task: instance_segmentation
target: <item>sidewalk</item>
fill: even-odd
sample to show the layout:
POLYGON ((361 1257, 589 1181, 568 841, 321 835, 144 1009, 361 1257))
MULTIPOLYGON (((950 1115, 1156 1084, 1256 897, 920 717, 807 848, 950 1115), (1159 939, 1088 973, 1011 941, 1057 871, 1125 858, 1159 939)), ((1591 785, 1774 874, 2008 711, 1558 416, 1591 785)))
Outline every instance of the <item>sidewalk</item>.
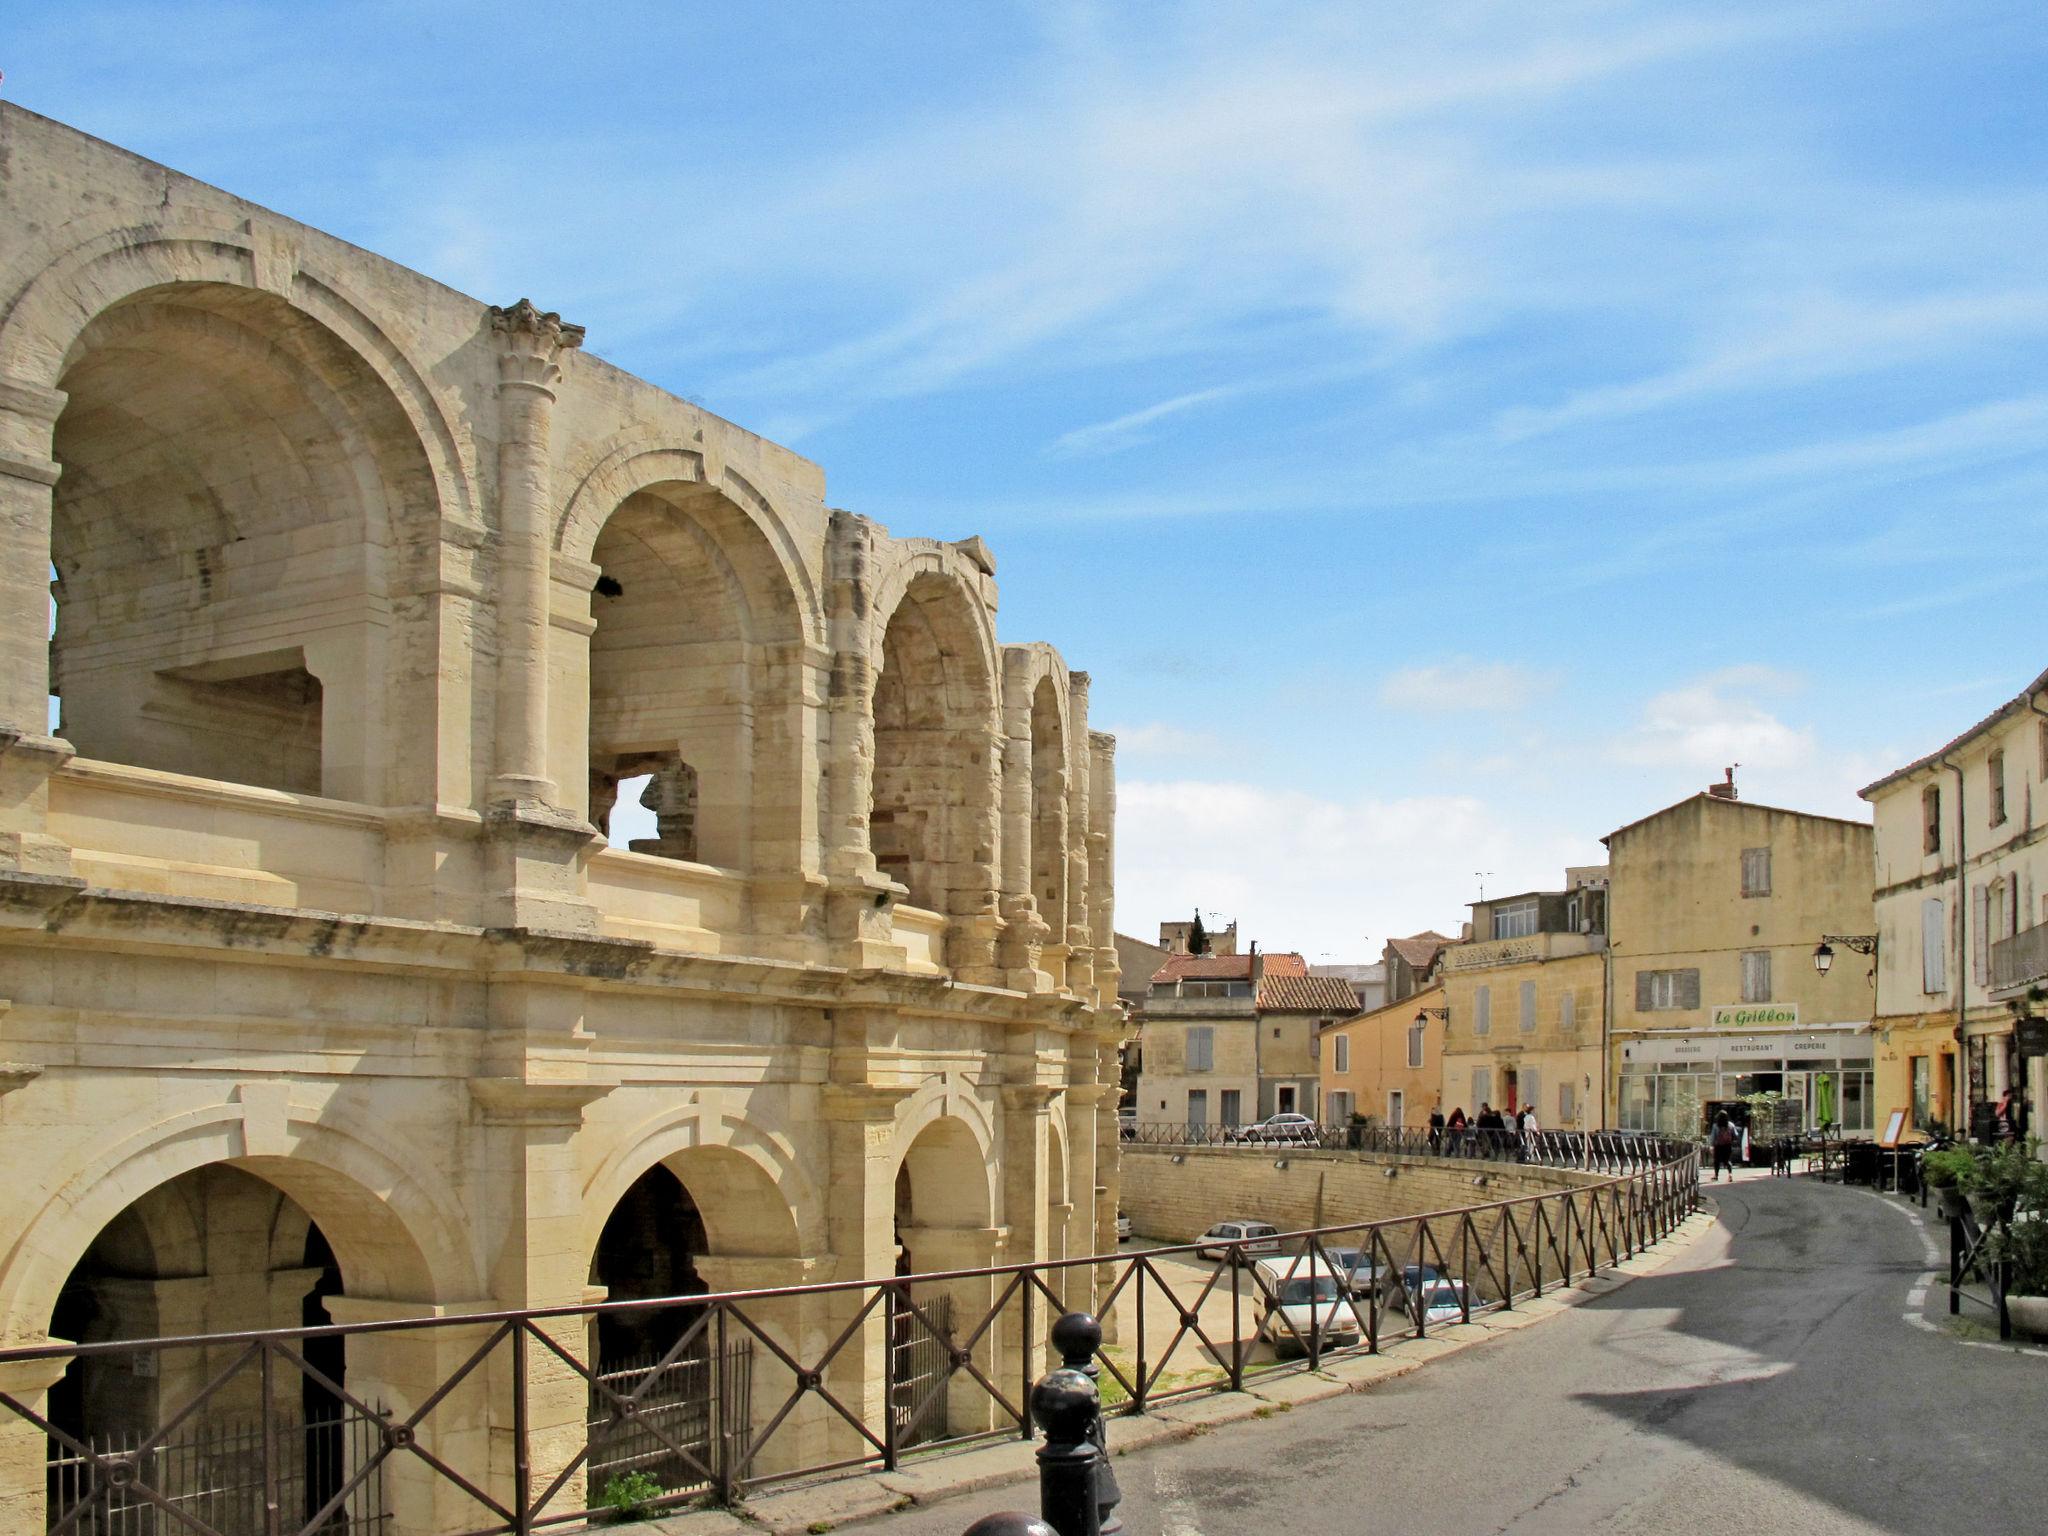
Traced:
MULTIPOLYGON (((1715 1213, 1708 1208, 1694 1214, 1652 1250, 1585 1280, 1462 1324, 1441 1326, 1422 1339, 1390 1344, 1378 1354, 1350 1356, 1313 1371, 1294 1372, 1251 1383, 1245 1392, 1219 1391, 1161 1404, 1144 1414, 1113 1417, 1107 1427, 1112 1454, 1119 1456, 1161 1443, 1187 1439, 1233 1423, 1266 1418, 1299 1405, 1372 1389, 1434 1361, 1522 1330, 1664 1267, 1714 1225, 1715 1213)), ((1035 1444, 1014 1438, 957 1452, 932 1454, 894 1471, 821 1481, 763 1493, 735 1509, 694 1511, 649 1522, 645 1528, 656 1536, 816 1535, 850 1523, 1036 1477, 1035 1444)), ((1020 1506, 1036 1504, 1020 1490, 1020 1506)))

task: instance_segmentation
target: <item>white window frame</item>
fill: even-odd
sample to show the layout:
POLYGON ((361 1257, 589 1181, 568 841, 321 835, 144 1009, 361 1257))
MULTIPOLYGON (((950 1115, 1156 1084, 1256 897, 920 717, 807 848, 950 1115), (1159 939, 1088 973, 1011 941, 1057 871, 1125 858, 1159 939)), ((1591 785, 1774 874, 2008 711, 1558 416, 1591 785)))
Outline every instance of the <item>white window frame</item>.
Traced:
POLYGON ((1532 936, 1538 932, 1540 917, 1538 899, 1530 898, 1494 908, 1492 914, 1492 938, 1497 940, 1532 936))

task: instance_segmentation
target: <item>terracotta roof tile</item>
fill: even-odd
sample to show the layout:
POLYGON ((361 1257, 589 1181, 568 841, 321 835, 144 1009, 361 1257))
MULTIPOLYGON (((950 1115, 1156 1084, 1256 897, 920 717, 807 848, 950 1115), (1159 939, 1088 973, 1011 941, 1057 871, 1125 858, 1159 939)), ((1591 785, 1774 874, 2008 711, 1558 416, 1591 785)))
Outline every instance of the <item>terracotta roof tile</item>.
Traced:
POLYGON ((1261 1012, 1285 1011, 1352 1014, 1358 1011, 1357 995, 1349 983, 1338 977, 1303 975, 1275 975, 1270 972, 1261 980, 1256 1002, 1261 1012))
POLYGON ((1405 961, 1416 970, 1425 970, 1443 948, 1452 941, 1449 937, 1431 930, 1405 938, 1390 939, 1387 944, 1405 961))
MULTIPOLYGON (((1155 984, 1183 979, 1210 979, 1249 980, 1251 973, 1252 955, 1222 956, 1171 955, 1151 979, 1155 984)), ((1280 952, 1262 955, 1265 976, 1305 977, 1308 973, 1307 963, 1300 953, 1280 952)))

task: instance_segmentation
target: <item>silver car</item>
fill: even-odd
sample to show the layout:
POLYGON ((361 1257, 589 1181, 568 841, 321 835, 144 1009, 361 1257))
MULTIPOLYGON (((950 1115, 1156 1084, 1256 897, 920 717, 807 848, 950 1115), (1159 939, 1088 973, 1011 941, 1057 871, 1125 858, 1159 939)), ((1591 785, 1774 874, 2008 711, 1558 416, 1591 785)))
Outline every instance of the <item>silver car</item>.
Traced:
POLYGON ((1230 1261, 1248 1265, 1260 1256, 1280 1253, 1278 1228, 1269 1223, 1247 1220, 1233 1220, 1217 1223, 1204 1234, 1196 1251, 1198 1257, 1230 1261))

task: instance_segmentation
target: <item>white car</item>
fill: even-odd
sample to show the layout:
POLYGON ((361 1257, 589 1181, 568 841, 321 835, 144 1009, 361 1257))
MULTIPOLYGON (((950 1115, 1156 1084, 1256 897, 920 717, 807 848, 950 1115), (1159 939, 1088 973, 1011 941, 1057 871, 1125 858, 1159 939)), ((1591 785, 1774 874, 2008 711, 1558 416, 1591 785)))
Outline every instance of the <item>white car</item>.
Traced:
POLYGON ((1262 1258, 1252 1268, 1261 1293, 1258 1336, 1278 1351, 1308 1350, 1313 1335, 1320 1331, 1322 1348, 1353 1346, 1361 1340, 1361 1325, 1340 1276, 1312 1256, 1262 1258))
POLYGON ((1316 1145, 1319 1141, 1319 1130, 1316 1122, 1304 1115, 1296 1113, 1280 1113, 1254 1124, 1225 1130, 1225 1141, 1281 1143, 1316 1145))
POLYGON ((1421 1294, 1425 1324, 1431 1325, 1463 1321, 1467 1296, 1465 1283, 1453 1279, 1439 1278, 1421 1294))
POLYGON ((1197 1257, 1248 1263, 1258 1254, 1279 1254, 1278 1228, 1268 1223, 1246 1220, 1234 1220, 1217 1223, 1204 1234, 1196 1251, 1197 1257))
POLYGON ((1130 1240, 1132 1234, 1132 1227, 1131 1218, 1119 1209, 1115 1218, 1115 1226, 1116 1236, 1119 1243, 1130 1240))

